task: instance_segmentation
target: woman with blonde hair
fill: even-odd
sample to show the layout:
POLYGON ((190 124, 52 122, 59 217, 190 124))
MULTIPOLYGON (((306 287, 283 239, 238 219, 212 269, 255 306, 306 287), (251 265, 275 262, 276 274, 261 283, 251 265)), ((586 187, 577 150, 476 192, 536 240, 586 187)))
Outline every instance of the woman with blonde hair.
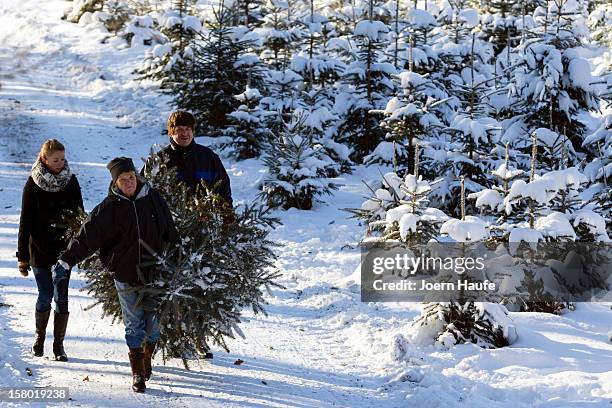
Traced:
POLYGON ((22 276, 27 277, 28 271, 32 268, 38 289, 38 296, 35 309, 35 340, 31 350, 35 356, 43 356, 47 324, 50 316, 52 298, 55 302, 53 354, 56 361, 68 361, 63 345, 69 313, 68 308, 68 291, 69 275, 60 280, 53 280, 51 269, 58 259, 59 253, 67 247, 64 238, 67 228, 62 218, 65 211, 83 209, 81 190, 76 176, 72 173, 65 156, 65 148, 57 139, 50 139, 44 142, 23 191, 18 241, 18 269, 22 276))

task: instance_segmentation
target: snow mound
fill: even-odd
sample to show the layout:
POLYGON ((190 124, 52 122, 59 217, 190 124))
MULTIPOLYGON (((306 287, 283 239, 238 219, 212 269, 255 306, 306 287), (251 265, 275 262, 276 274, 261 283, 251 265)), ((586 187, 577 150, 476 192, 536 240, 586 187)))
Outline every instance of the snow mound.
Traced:
POLYGON ((418 345, 437 344, 445 348, 464 343, 473 343, 484 348, 495 348, 508 346, 516 342, 518 338, 518 331, 505 306, 499 304, 479 302, 468 302, 464 304, 453 302, 449 303, 430 303, 423 310, 421 314, 412 321, 409 327, 408 338, 410 342, 418 345))
POLYGON ((379 41, 384 39, 386 34, 390 31, 387 26, 381 21, 377 21, 363 20, 358 23, 355 29, 354 34, 357 36, 364 36, 368 37, 371 41, 379 41))
POLYGON ((502 194, 498 191, 493 189, 485 189, 479 192, 472 193, 467 196, 468 199, 477 199, 475 204, 477 208, 481 208, 488 207, 493 211, 501 211, 504 207, 504 198, 502 194))
POLYGON ((470 242, 483 240, 488 237, 486 226, 480 218, 472 216, 466 216, 464 221, 457 219, 451 219, 447 221, 441 226, 440 233, 442 234, 446 234, 454 240, 458 242, 470 242))
POLYGON ((536 220, 535 228, 546 236, 555 239, 564 238, 574 240, 576 239, 576 234, 566 215, 559 212, 553 212, 544 217, 541 217, 536 220))

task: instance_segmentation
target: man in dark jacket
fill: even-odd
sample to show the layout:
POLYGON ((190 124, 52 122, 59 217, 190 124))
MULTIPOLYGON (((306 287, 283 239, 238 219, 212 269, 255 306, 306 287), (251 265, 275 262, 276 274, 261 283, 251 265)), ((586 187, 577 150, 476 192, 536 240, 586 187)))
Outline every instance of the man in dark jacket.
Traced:
MULTIPOLYGON (((167 121, 167 128, 171 143, 156 154, 162 158, 166 157, 168 167, 175 167, 177 171, 177 178, 188 185, 194 192, 202 180, 225 200, 229 207, 233 209, 233 202, 231 194, 231 185, 229 177, 218 155, 209 148, 195 143, 194 138, 194 131, 196 127, 196 119, 191 113, 179 110, 172 113, 167 121)), ((212 359, 214 355, 210 352, 206 352, 205 359, 212 359)), ((142 176, 149 163, 145 163, 141 171, 142 176)), ((233 218, 233 213, 225 220, 231 222, 233 218)))
POLYGON ((151 249, 157 253, 161 252, 165 243, 177 243, 178 237, 169 208, 159 193, 146 183, 138 179, 132 160, 123 156, 111 161, 108 165, 113 180, 109 194, 99 205, 95 207, 77 235, 70 243, 66 251, 60 254, 59 261, 53 269, 54 279, 59 279, 68 274, 70 267, 80 262, 99 249, 100 259, 106 268, 113 273, 120 301, 125 328, 125 338, 130 351, 129 356, 133 377, 132 389, 136 392, 145 392, 145 381, 151 376, 151 358, 160 335, 155 309, 158 299, 149 298, 146 293, 139 293, 138 287, 148 283, 148 276, 144 275, 145 283, 138 277, 137 268, 151 249), (139 295, 145 296, 139 302, 139 295))
MULTIPOLYGON (((167 157, 169 167, 176 167, 178 180, 184 181, 193 191, 202 179, 210 188, 215 187, 214 191, 223 197, 229 205, 233 206, 231 191, 230 179, 218 155, 209 148, 195 143, 193 133, 196 126, 196 119, 191 113, 183 111, 175 111, 170 116, 167 122, 167 127, 170 140, 170 144, 157 153, 161 157, 167 157)), ((143 167, 141 174, 145 173, 143 167)))

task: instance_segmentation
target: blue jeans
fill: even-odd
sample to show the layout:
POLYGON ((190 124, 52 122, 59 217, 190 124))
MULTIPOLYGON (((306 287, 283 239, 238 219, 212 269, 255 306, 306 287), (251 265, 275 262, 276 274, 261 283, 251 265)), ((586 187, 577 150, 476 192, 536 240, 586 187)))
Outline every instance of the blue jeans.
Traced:
POLYGON ((62 314, 68 313, 68 289, 69 285, 70 271, 68 271, 67 278, 57 281, 53 281, 52 277, 51 268, 43 267, 32 267, 32 268, 38 289, 38 296, 36 304, 36 311, 44 312, 51 309, 51 304, 52 298, 55 302, 55 313, 62 314))
POLYGON ((159 338, 160 333, 156 311, 158 300, 150 295, 145 295, 141 301, 137 303, 139 295, 139 290, 134 290, 131 285, 114 280, 118 295, 125 327, 125 336, 126 342, 129 348, 135 348, 142 347, 145 342, 155 343, 159 338))

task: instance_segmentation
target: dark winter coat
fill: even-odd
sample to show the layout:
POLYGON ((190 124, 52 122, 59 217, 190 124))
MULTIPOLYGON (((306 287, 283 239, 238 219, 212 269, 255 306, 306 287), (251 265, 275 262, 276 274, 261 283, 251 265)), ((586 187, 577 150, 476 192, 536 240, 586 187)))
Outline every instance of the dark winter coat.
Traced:
POLYGON ((137 274, 136 267, 151 253, 139 242, 140 238, 152 249, 156 252, 161 252, 165 243, 176 243, 178 236, 168 206, 164 200, 158 192, 145 183, 139 185, 139 189, 133 199, 128 198, 121 194, 116 188, 112 188, 108 196, 97 206, 93 209, 88 219, 79 232, 78 236, 73 239, 64 253, 60 255, 60 259, 72 266, 91 255, 99 248, 100 254, 100 259, 106 268, 114 274, 114 278, 118 281, 134 285, 138 285, 146 282, 141 282, 137 274))
POLYGON ((83 209, 83 202, 80 187, 76 175, 72 176, 64 189, 56 192, 45 191, 36 184, 30 175, 23 190, 22 203, 18 239, 18 250, 17 255, 18 261, 29 262, 31 266, 40 267, 49 267, 55 264, 61 251, 65 249, 67 242, 61 238, 66 233, 67 229, 63 224, 62 219, 65 210, 71 210, 75 211, 79 208, 83 209))
POLYGON ((213 152, 210 148, 200 145, 193 141, 188 147, 181 147, 173 142, 156 154, 161 157, 168 156, 167 166, 172 167, 176 167, 178 179, 186 183, 191 189, 195 189, 200 180, 204 180, 209 187, 215 186, 218 181, 219 185, 213 190, 220 195, 231 205, 233 205, 231 191, 230 179, 218 155, 213 152))

